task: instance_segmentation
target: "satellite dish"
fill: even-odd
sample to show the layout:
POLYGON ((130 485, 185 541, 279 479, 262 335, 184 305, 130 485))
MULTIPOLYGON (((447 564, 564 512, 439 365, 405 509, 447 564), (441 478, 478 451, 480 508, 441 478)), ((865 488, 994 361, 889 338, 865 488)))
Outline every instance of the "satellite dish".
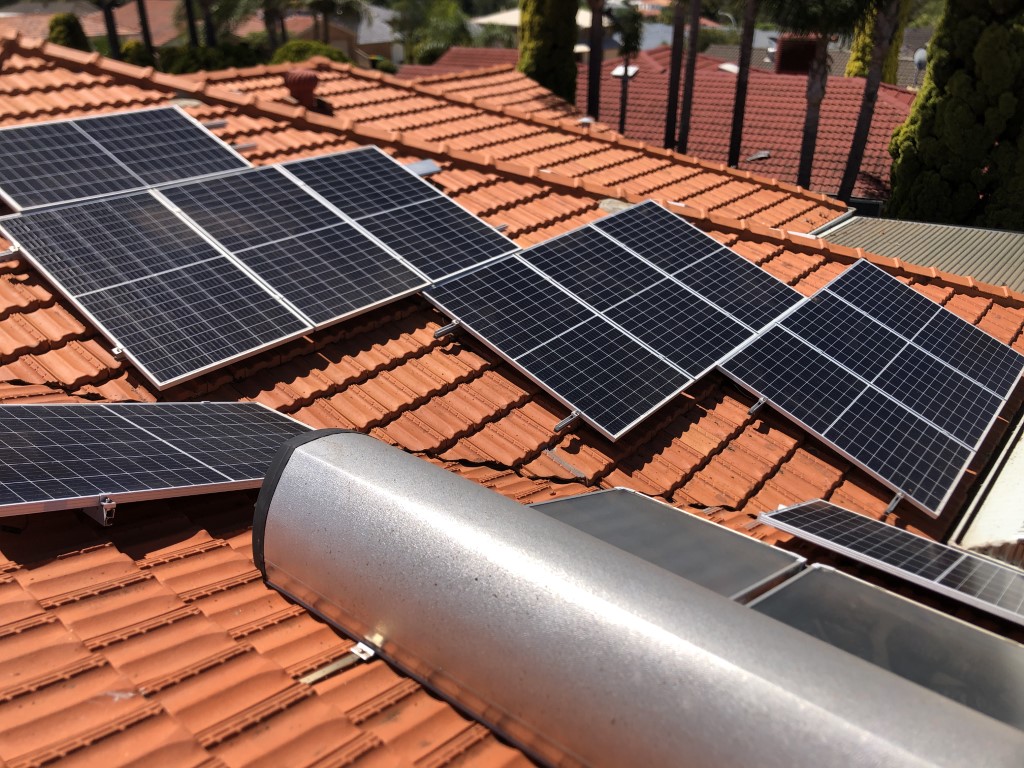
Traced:
POLYGON ((927 52, 925 48, 920 48, 915 51, 914 58, 914 63, 916 68, 919 72, 925 69, 927 62, 927 52))

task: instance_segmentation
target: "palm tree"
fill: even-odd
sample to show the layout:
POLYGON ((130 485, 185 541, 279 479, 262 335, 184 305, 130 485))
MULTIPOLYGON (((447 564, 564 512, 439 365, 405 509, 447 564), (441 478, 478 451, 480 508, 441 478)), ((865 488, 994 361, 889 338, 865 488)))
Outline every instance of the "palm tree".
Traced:
POLYGON ((199 46, 197 21, 193 4, 193 0, 183 0, 183 5, 189 37, 189 47, 194 49, 199 46))
POLYGON ((624 135, 625 129, 628 94, 628 86, 630 78, 629 68, 631 59, 640 51, 641 47, 643 31, 643 19, 640 13, 630 0, 626 0, 622 7, 616 9, 612 14, 612 21, 619 38, 619 52, 623 59, 623 70, 621 80, 619 120, 619 133, 624 135))
POLYGON ((672 30, 672 41, 669 78, 669 87, 666 103, 666 116, 663 148, 668 149, 674 146, 676 139, 676 129, 678 113, 678 103, 684 43, 685 27, 684 7, 682 0, 675 0, 673 7, 672 30))
POLYGON ((860 110, 854 132, 850 152, 837 195, 840 200, 848 203, 851 198, 866 146, 887 56, 898 26, 902 0, 882 0, 880 6, 874 9, 875 20, 872 38, 873 47, 860 110))
POLYGON ((113 10, 121 4, 121 0, 92 0, 93 4, 99 7, 103 14, 109 51, 108 56, 120 61, 122 57, 116 21, 113 10))
POLYGON ((809 189, 822 102, 825 96, 828 74, 828 45, 830 37, 835 34, 851 34, 857 22, 875 0, 766 0, 766 7, 774 21, 781 27, 790 31, 811 36, 815 42, 814 54, 808 74, 806 96, 807 106, 804 123, 797 184, 809 189))
POLYGON ((749 78, 749 72, 752 55, 752 45, 759 4, 759 0, 746 0, 744 7, 743 23, 738 66, 739 66, 734 104, 728 159, 728 165, 733 168, 738 165, 742 142, 742 135, 745 116, 745 107, 749 78))
POLYGON ((699 34, 702 5, 701 0, 691 0, 690 4, 689 25, 689 32, 687 41, 686 72, 683 86, 682 109, 680 120, 679 134, 676 146, 677 151, 686 154, 692 109, 696 67, 696 58, 699 41, 699 34))
POLYGON ((588 41, 589 47, 588 60, 587 107, 586 114, 595 120, 599 119, 600 95, 603 58, 603 36, 604 0, 587 0, 592 15, 588 41))

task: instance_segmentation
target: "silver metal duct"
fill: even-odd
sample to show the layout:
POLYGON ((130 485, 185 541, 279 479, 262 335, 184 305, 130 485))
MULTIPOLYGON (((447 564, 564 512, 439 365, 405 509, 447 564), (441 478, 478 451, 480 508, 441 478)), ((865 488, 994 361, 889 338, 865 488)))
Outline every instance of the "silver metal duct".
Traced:
POLYGON ((346 633, 373 646, 394 663, 540 759, 553 765, 722 766, 771 766, 1022 765, 1024 734, 924 689, 555 520, 364 435, 334 432, 305 434, 282 449, 261 490, 254 527, 254 555, 268 582, 346 633))

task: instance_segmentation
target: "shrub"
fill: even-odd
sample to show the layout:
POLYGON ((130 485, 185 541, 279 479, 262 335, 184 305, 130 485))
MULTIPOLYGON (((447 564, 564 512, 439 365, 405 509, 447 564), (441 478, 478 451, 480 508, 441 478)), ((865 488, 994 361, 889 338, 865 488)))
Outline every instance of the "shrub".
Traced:
POLYGON ((152 66, 154 62, 144 44, 138 40, 130 40, 122 43, 122 57, 125 62, 141 66, 152 66))
POLYGON ((50 21, 47 40, 52 43, 88 52, 92 50, 78 17, 71 13, 60 13, 53 16, 50 21))
POLYGON ((206 47, 192 48, 186 45, 165 47, 160 50, 160 64, 163 71, 174 74, 188 73, 203 70, 216 70, 232 67, 249 67, 262 63, 265 59, 260 52, 245 42, 239 43, 225 43, 212 48, 206 47))
POLYGON ((338 49, 318 41, 308 40, 291 40, 278 48, 271 59, 271 64, 276 64, 292 62, 303 62, 315 56, 323 56, 337 62, 349 62, 348 57, 338 49))

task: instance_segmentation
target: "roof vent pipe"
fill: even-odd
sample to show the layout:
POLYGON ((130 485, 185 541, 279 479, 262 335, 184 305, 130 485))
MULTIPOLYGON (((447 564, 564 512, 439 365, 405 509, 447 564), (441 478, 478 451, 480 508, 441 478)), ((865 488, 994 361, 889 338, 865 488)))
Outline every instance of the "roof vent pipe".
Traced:
POLYGON ((318 82, 318 76, 316 72, 306 69, 291 69, 284 74, 284 83, 288 90, 291 97, 301 106, 314 111, 318 109, 318 101, 315 92, 318 82))
POLYGON ((366 642, 436 692, 454 702, 541 760, 556 765, 749 766, 975 765, 982 754, 986 765, 1018 765, 1024 738, 1019 731, 948 700, 531 509, 365 435, 335 430, 309 433, 291 441, 280 451, 260 492, 254 524, 254 557, 269 583, 358 640, 366 642))

